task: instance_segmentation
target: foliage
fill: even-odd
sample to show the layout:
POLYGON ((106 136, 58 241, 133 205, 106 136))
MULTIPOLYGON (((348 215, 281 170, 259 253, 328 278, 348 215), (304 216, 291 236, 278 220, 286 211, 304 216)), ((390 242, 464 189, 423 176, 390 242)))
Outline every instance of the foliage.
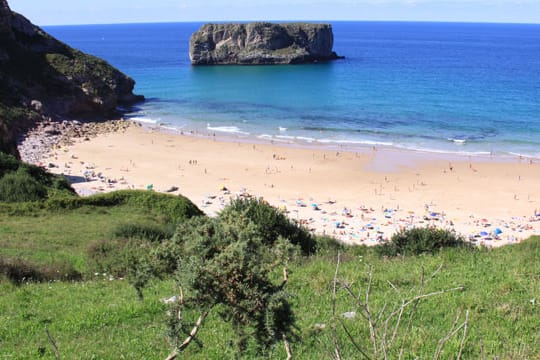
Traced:
POLYGON ((22 202, 43 200, 50 196, 62 194, 63 195, 74 195, 74 191, 64 177, 51 174, 39 167, 21 162, 9 155, 0 152, 0 201, 13 202, 22 202))
POLYGON ((415 228, 403 230, 393 235, 390 241, 377 246, 377 249, 380 254, 385 256, 412 255, 419 255, 425 253, 434 253, 444 248, 472 248, 472 246, 461 236, 452 231, 429 227, 423 228, 415 228))
POLYGON ((45 187, 27 173, 29 172, 22 170, 17 170, 19 171, 6 174, 0 180, 0 201, 11 202, 19 202, 38 201, 45 198, 47 195, 47 191, 45 187))
POLYGON ((127 270, 124 260, 126 256, 124 247, 127 243, 127 238, 116 238, 114 234, 131 224, 134 238, 152 238, 157 237, 161 239, 170 235, 180 220, 201 212, 191 202, 183 197, 167 195, 144 191, 139 192, 133 191, 92 196, 87 198, 72 197, 55 197, 42 202, 22 203, 10 203, 0 202, 0 256, 15 257, 32 262, 40 266, 54 268, 59 263, 66 262, 70 264, 78 271, 86 275, 96 272, 111 273, 116 276, 126 276, 127 270))
POLYGON ((162 225, 154 223, 123 223, 118 225, 117 225, 113 232, 113 236, 117 238, 131 239, 148 240, 154 242, 160 242, 173 236, 174 232, 174 226, 162 225))
MULTIPOLYGON (((240 352, 246 351, 251 341, 260 351, 265 351, 285 336, 292 336, 294 317, 287 300, 288 295, 284 290, 285 280, 277 284, 272 279, 272 275, 277 267, 285 265, 294 252, 294 247, 287 241, 281 237, 272 241, 273 247, 269 246, 261 235, 259 224, 240 222, 240 224, 226 224, 217 219, 205 218, 194 218, 179 225, 175 235, 171 241, 162 243, 156 252, 156 256, 168 269, 176 268, 178 283, 184 294, 181 306, 190 309, 195 309, 203 315, 218 306, 222 307, 220 314, 223 320, 231 323, 237 338, 237 347, 240 352)), ((185 333, 189 333, 191 322, 178 320, 170 322, 171 332, 177 340, 185 333)))
POLYGON ((48 210, 65 210, 76 209, 85 206, 108 207, 126 205, 136 207, 140 210, 144 210, 154 214, 158 214, 162 217, 161 221, 174 223, 194 216, 199 216, 203 214, 190 200, 183 196, 179 195, 162 194, 150 191, 136 190, 120 190, 112 192, 99 194, 87 197, 78 197, 74 198, 66 197, 58 197, 50 199, 44 203, 44 207, 48 210))
POLYGON ((25 282, 39 282, 57 280, 79 280, 83 277, 79 272, 75 270, 71 264, 67 263, 57 263, 54 267, 41 266, 30 261, 18 258, 10 258, 0 257, 0 277, 5 276, 8 280, 17 285, 19 285, 25 282))
POLYGON ((241 227, 250 223, 255 225, 256 229, 264 244, 271 246, 280 236, 293 244, 300 246, 304 254, 313 254, 316 250, 316 243, 312 235, 304 228, 286 216, 283 212, 276 208, 271 206, 262 199, 240 198, 232 199, 228 206, 219 214, 219 219, 227 224, 237 224, 241 227))

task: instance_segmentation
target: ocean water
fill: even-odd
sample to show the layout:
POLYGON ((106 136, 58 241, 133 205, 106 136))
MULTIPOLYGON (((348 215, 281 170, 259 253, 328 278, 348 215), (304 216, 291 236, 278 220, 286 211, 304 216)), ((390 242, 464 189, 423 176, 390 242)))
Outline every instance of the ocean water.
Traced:
POLYGON ((48 32, 72 46, 105 59, 136 80, 136 92, 145 95, 148 100, 131 110, 130 117, 186 132, 191 131, 279 142, 330 146, 385 146, 446 153, 540 156, 540 25, 446 23, 368 22, 333 22, 334 50, 347 59, 326 63, 284 66, 235 66, 191 67, 188 54, 190 36, 202 23, 131 24, 45 27, 48 32))

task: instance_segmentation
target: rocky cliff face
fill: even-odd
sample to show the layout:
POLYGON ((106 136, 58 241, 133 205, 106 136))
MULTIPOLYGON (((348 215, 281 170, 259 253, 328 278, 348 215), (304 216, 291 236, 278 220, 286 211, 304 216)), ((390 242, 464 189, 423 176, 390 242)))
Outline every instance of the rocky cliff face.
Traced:
POLYGON ((327 24, 295 23, 277 24, 258 22, 246 24, 205 24, 195 33, 191 36, 190 45, 190 57, 192 65, 221 65, 240 64, 245 65, 268 64, 296 64, 332 60, 340 58, 333 50, 333 35, 331 25, 327 24))
POLYGON ((91 117, 96 118, 113 115, 118 105, 127 104, 144 99, 133 94, 134 81, 104 61, 76 50, 57 40, 49 35, 22 16, 11 11, 6 0, 0 0, 0 150, 16 154, 16 134, 32 125, 37 120, 44 117, 91 117))

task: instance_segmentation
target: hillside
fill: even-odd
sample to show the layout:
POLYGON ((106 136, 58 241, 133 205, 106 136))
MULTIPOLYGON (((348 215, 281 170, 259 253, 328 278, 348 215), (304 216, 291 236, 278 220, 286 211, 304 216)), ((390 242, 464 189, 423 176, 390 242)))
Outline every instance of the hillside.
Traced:
POLYGON ((18 135, 29 128, 37 121, 43 118, 82 117, 100 118, 114 115, 118 106, 143 100, 142 96, 133 95, 134 81, 103 60, 76 50, 57 40, 32 23, 22 15, 12 12, 6 0, 0 0, 0 150, 17 155, 16 144, 18 135))

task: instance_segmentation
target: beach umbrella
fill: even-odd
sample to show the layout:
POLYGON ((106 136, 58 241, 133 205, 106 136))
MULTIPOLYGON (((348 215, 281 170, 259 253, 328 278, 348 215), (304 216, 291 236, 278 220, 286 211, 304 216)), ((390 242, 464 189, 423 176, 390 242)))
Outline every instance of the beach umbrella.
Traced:
POLYGON ((484 236, 488 236, 488 233, 484 231, 483 231, 479 233, 481 234, 479 235, 484 236))
POLYGON ((494 234, 496 235, 500 235, 502 232, 503 231, 499 228, 497 228, 494 230, 494 234))

